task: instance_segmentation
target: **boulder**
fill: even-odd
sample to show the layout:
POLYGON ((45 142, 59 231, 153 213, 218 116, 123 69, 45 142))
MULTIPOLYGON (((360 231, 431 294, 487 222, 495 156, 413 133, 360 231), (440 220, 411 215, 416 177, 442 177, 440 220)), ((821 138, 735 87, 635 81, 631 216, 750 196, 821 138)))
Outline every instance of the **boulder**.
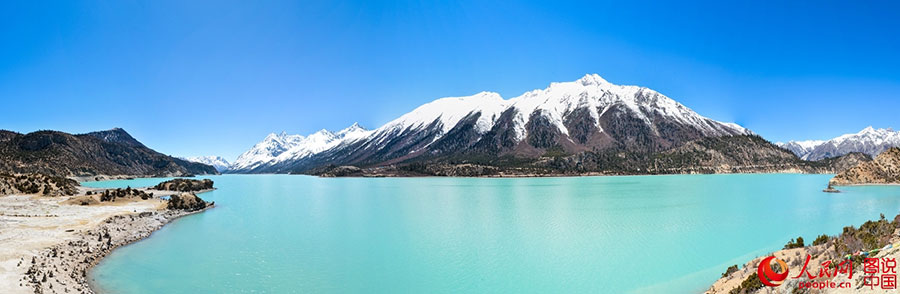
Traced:
POLYGON ((168 201, 167 209, 174 210, 179 210, 194 211, 203 209, 212 204, 213 203, 208 203, 199 197, 192 193, 183 193, 171 195, 168 201))

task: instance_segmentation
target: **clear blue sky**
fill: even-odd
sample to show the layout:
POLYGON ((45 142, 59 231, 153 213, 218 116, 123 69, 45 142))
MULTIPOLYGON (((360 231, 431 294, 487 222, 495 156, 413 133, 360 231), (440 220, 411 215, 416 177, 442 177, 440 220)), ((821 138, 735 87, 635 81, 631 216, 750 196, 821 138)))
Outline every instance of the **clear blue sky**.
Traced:
POLYGON ((572 81, 588 73, 597 73, 613 83, 641 85, 658 90, 706 116, 743 125, 773 141, 828 138, 870 126, 900 128, 900 9, 896 1, 766 1, 644 2, 640 1, 530 2, 461 1, 430 4, 419 1, 398 2, 230 1, 4 1, 0 6, 0 128, 22 132, 49 129, 78 133, 121 126, 152 148, 173 155, 222 155, 231 160, 271 132, 310 133, 322 128, 340 129, 356 121, 371 129, 438 97, 470 95, 485 90, 500 92, 506 99, 557 81, 572 81))

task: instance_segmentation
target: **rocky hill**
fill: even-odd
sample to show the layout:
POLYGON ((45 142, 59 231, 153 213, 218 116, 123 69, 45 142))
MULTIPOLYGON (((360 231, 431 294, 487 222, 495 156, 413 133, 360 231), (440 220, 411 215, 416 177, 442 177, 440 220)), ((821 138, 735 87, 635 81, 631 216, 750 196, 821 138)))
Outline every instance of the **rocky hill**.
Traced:
POLYGON ((877 156, 871 161, 861 163, 845 171, 838 174, 830 180, 829 184, 838 186, 845 185, 872 184, 900 184, 900 148, 894 147, 883 152, 877 156))
POLYGON ((187 161, 162 154, 143 145, 122 129, 112 129, 112 130, 76 135, 55 131, 40 131, 24 134, 7 131, 0 131, 0 172, 15 173, 39 173, 56 176, 89 176, 102 174, 113 175, 179 176, 197 174, 218 174, 212 166, 187 161))
POLYGON ((867 154, 859 152, 854 152, 839 156, 818 160, 819 165, 826 168, 821 172, 837 174, 847 170, 862 163, 872 161, 872 157, 867 154))

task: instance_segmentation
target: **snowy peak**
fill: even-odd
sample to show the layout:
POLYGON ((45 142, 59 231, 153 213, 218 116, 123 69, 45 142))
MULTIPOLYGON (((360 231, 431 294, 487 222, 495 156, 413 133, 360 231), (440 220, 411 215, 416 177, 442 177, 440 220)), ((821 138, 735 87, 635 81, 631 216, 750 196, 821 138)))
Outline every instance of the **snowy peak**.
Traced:
POLYGON ((786 143, 780 142, 774 143, 778 146, 789 150, 793 153, 800 157, 809 153, 816 147, 824 143, 824 140, 806 140, 804 141, 791 141, 786 143))
POLYGON ((226 171, 230 169, 231 165, 227 160, 219 156, 198 156, 194 157, 187 157, 181 158, 188 161, 206 164, 214 167, 217 171, 222 172, 226 171))
POLYGON ((576 82, 580 83, 585 86, 594 85, 610 84, 610 83, 597 74, 586 74, 585 76, 577 80, 576 82))
POLYGON ((476 125, 479 132, 485 132, 489 130, 497 116, 505 109, 508 104, 498 93, 490 92, 483 92, 470 96, 441 98, 425 104, 389 123, 375 131, 378 133, 395 132, 407 130, 419 130, 434 123, 438 123, 442 135, 450 130, 462 119, 471 114, 477 113, 481 114, 476 125))
POLYGON ((723 123, 706 118, 677 102, 653 90, 635 86, 624 86, 612 84, 596 74, 588 74, 575 81, 551 83, 549 87, 527 92, 520 96, 506 100, 497 93, 491 92, 483 92, 470 96, 441 98, 425 104, 376 130, 374 135, 384 141, 385 137, 413 131, 421 131, 433 124, 438 135, 434 138, 435 142, 469 115, 480 114, 475 124, 475 131, 480 134, 488 132, 496 123, 501 114, 509 110, 515 110, 513 122, 516 140, 522 142, 528 135, 526 126, 534 114, 547 119, 561 134, 570 134, 564 123, 564 118, 578 109, 586 109, 599 128, 601 116, 608 110, 614 107, 623 107, 628 109, 647 124, 652 124, 656 118, 671 119, 683 124, 695 127, 706 136, 714 136, 740 134, 752 134, 749 130, 732 123, 723 123))
POLYGON ((336 133, 323 129, 307 136, 297 135, 291 135, 284 132, 279 134, 271 133, 260 142, 254 145, 251 149, 240 155, 231 168, 232 171, 249 171, 263 166, 272 165, 287 161, 305 158, 318 153, 342 143, 344 140, 357 139, 370 133, 356 123, 336 133))
POLYGON ((237 158, 232 167, 233 170, 243 170, 256 168, 262 164, 270 161, 287 150, 298 144, 306 137, 299 135, 289 135, 284 132, 279 134, 271 133, 265 137, 262 141, 256 144, 237 158))
POLYGON ((787 143, 777 143, 779 146, 790 150, 803 159, 808 160, 820 160, 826 158, 841 156, 853 152, 861 152, 874 157, 875 156, 891 147, 896 147, 900 146, 900 132, 895 131, 891 128, 883 128, 875 129, 872 125, 856 133, 842 135, 829 140, 821 140, 791 141, 787 143))
POLYGON ((552 83, 548 88, 541 90, 533 90, 510 100, 517 111, 515 123, 519 141, 527 135, 524 126, 535 112, 545 117, 563 134, 569 134, 569 130, 564 125, 563 118, 577 109, 583 108, 588 110, 595 123, 599 127, 601 116, 608 110, 614 107, 624 107, 636 115, 647 124, 652 124, 657 113, 662 118, 675 120, 683 124, 695 126, 706 135, 713 136, 731 134, 751 134, 748 130, 736 125, 717 122, 701 116, 683 105, 655 91, 643 87, 614 85, 596 74, 589 74, 573 82, 552 83))
POLYGON ((353 123, 352 125, 346 128, 335 133, 335 136, 340 139, 346 139, 348 140, 357 139, 369 134, 370 132, 361 126, 357 123, 353 123))

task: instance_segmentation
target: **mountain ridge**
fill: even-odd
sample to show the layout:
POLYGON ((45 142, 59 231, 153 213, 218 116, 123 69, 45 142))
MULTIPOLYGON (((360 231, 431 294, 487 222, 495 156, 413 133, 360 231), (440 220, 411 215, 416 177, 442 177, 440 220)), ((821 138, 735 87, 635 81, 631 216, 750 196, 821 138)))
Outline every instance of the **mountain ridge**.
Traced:
POLYGON ((178 176, 198 174, 217 174, 213 167, 198 163, 193 163, 157 152, 145 146, 125 131, 119 128, 108 130, 75 135, 63 132, 46 130, 25 134, 9 131, 0 131, 0 172, 15 173, 39 173, 55 176, 133 175, 146 176, 178 176))
POLYGON ((283 132, 279 134, 271 133, 258 143, 243 153, 230 165, 228 172, 237 173, 251 173, 256 172, 262 167, 271 167, 286 161, 302 159, 337 145, 346 140, 352 140, 370 132, 355 122, 347 128, 334 132, 323 129, 307 136, 297 135, 290 135, 283 132))
POLYGON ((305 152, 286 153, 288 149, 303 145, 295 143, 321 133, 308 136, 271 134, 240 157, 258 159, 236 172, 263 173, 301 173, 320 174, 341 166, 362 171, 376 170, 378 174, 388 170, 398 174, 471 175, 471 171, 457 172, 455 166, 488 173, 519 172, 526 174, 539 173, 607 172, 628 174, 643 173, 669 173, 653 168, 662 164, 669 169, 684 172, 739 172, 743 170, 773 170, 773 165, 785 170, 815 171, 824 169, 821 165, 802 161, 789 151, 776 146, 737 124, 721 122, 704 117, 674 100, 646 87, 613 85, 596 74, 588 74, 575 81, 552 83, 547 88, 530 91, 508 100, 493 92, 481 92, 471 96, 440 98, 424 104, 374 130, 361 132, 349 139, 323 140, 330 144, 318 144, 319 148, 307 148, 305 152), (693 149, 677 153, 684 146, 698 143, 693 149), (758 165, 752 160, 769 161, 767 166, 758 165), (689 170, 691 164, 701 164, 696 171, 689 170), (744 152, 734 152, 720 148, 736 148, 744 152))
POLYGON ((181 159, 186 160, 192 162, 200 163, 212 166, 219 172, 224 172, 230 169, 232 164, 230 163, 224 158, 220 156, 195 156, 191 157, 178 157, 181 159))
POLYGON ((856 133, 846 134, 827 140, 818 140, 790 141, 786 143, 779 142, 775 144, 781 147, 789 149, 803 159, 812 161, 844 155, 853 152, 861 152, 873 157, 892 147, 900 147, 900 131, 895 131, 891 128, 882 128, 876 129, 871 126, 869 126, 856 133))

